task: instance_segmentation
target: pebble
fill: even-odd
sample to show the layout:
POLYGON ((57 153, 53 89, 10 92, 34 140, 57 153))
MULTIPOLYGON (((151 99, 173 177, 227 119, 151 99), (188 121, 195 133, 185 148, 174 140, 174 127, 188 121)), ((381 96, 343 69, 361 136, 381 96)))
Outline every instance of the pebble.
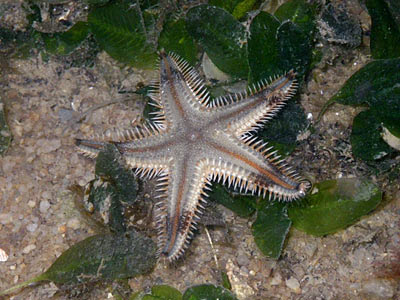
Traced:
POLYGON ((73 219, 68 220, 67 225, 66 223, 67 227, 68 227, 74 230, 76 230, 80 228, 80 223, 79 219, 75 218, 71 218, 73 219))
POLYGON ((2 168, 4 173, 7 174, 11 172, 14 168, 16 163, 12 160, 11 159, 7 160, 4 160, 2 163, 2 168))
POLYGON ((297 264, 292 267, 292 271, 293 271, 295 276, 297 277, 295 278, 303 278, 305 274, 305 272, 302 266, 300 265, 302 264, 297 264))
POLYGON ((13 218, 11 214, 3 213, 4 214, 0 214, 0 223, 4 225, 6 225, 12 222, 13 220, 13 218))
POLYGON ((29 207, 34 208, 36 206, 36 202, 32 200, 29 200, 27 204, 28 204, 29 207))
POLYGON ((45 139, 39 139, 37 143, 40 147, 38 152, 39 152, 38 154, 44 153, 48 153, 57 150, 61 145, 61 141, 58 139, 49 140, 45 139))
POLYGON ((308 257, 312 257, 315 253, 317 250, 317 243, 314 241, 308 241, 305 245, 304 250, 305 253, 308 257))
POLYGON ((33 232, 36 231, 37 227, 38 229, 38 224, 34 223, 29 224, 27 225, 27 229, 29 232, 33 232))
POLYGON ((300 293, 301 292, 300 285, 299 281, 295 278, 293 277, 291 277, 285 281, 286 286, 292 290, 296 293, 300 293))
POLYGON ((29 223, 27 227, 26 225, 26 229, 30 232, 35 232, 38 226, 39 225, 35 223, 31 223, 30 225, 29 223))
POLYGON ((270 283, 270 284, 274 286, 274 285, 278 285, 282 282, 282 278, 280 274, 281 273, 276 273, 272 279, 270 283))
POLYGON ((31 244, 27 246, 21 251, 25 254, 26 254, 30 253, 32 250, 36 249, 36 245, 32 244, 31 244))
POLYGON ((64 234, 67 230, 67 229, 66 225, 62 225, 58 227, 58 232, 64 234))
POLYGON ((41 194, 42 198, 49 200, 52 199, 52 195, 50 191, 45 191, 41 194))
POLYGON ((394 287, 389 280, 383 279, 377 279, 377 278, 366 282, 363 285, 361 292, 365 295, 372 298, 372 297, 380 299, 391 299, 394 297, 395 289, 394 287))
POLYGON ((241 266, 247 266, 250 262, 247 256, 243 253, 241 254, 239 254, 237 258, 237 263, 241 266))
POLYGON ((50 204, 48 200, 42 200, 40 203, 39 209, 42 214, 43 212, 43 214, 47 212, 50 207, 50 204))
POLYGON ((0 262, 4 262, 8 260, 9 256, 5 251, 6 250, 4 250, 0 248, 0 262))

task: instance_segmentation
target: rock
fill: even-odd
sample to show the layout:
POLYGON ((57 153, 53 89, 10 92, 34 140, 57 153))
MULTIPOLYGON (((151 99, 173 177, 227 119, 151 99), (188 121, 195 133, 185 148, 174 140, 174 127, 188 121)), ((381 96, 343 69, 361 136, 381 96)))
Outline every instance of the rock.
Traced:
POLYGON ((12 222, 13 220, 12 214, 2 213, 4 214, 0 214, 0 224, 6 225, 12 222))
POLYGON ((243 253, 242 253, 238 255, 237 259, 237 263, 241 266, 245 266, 249 265, 249 261, 250 262, 247 256, 243 253))
POLYGON ((49 200, 52 199, 52 193, 49 191, 44 191, 41 195, 43 199, 49 200))
POLYGON ((45 213, 47 212, 50 207, 50 204, 48 200, 42 200, 40 203, 39 208, 40 212, 44 214, 45 213))
POLYGON ((73 219, 68 220, 67 224, 66 224, 68 228, 70 228, 74 230, 76 230, 80 228, 80 223, 79 219, 75 218, 71 218, 73 219))
POLYGON ((31 244, 27 246, 21 251, 25 254, 26 254, 30 253, 32 250, 36 249, 36 245, 32 244, 31 244))
POLYGON ((291 277, 285 281, 286 286, 292 290, 296 293, 298 294, 301 293, 300 285, 299 281, 295 278, 293 277, 291 277))
POLYGON ((361 27, 359 23, 354 17, 349 15, 345 7, 340 6, 336 7, 329 3, 325 8, 318 23, 319 31, 323 39, 331 43, 341 44, 344 45, 348 45, 352 47, 356 47, 360 45, 362 40, 362 32, 361 27))
POLYGON ((38 227, 38 224, 34 223, 30 223, 32 224, 28 224, 27 227, 26 227, 29 232, 35 232, 38 227))
POLYGON ((38 153, 36 154, 49 153, 58 149, 61 145, 61 141, 58 139, 50 139, 52 140, 45 139, 41 139, 37 141, 37 146, 39 146, 38 153))
POLYGON ((282 278, 280 273, 275 273, 275 274, 270 283, 270 284, 274 286, 275 285, 280 285, 282 281, 282 278))
POLYGON ((375 278, 377 279, 373 279, 366 282, 362 285, 361 293, 369 298, 382 299, 391 299, 394 295, 395 291, 395 287, 393 285, 390 280, 385 279, 381 279, 375 278))

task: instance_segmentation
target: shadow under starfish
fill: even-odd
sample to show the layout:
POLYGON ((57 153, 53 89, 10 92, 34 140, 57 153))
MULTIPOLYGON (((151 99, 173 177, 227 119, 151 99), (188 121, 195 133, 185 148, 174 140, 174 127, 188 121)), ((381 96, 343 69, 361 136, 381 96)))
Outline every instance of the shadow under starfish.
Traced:
POLYGON ((83 153, 95 158, 108 142, 115 144, 129 166, 135 169, 137 175, 148 179, 158 176, 159 201, 157 205, 156 219, 159 251, 171 261, 180 257, 188 246, 205 201, 212 181, 219 181, 245 192, 249 191, 264 197, 268 194, 279 200, 288 201, 304 197, 310 187, 310 183, 302 179, 282 160, 260 139, 252 134, 279 111, 295 92, 297 86, 294 71, 269 81, 263 80, 242 92, 212 99, 197 72, 174 53, 166 54, 163 50, 160 54, 160 71, 158 80, 153 84, 153 89, 150 96, 158 110, 154 114, 150 123, 134 129, 116 133, 113 137, 101 136, 94 141, 77 139, 76 144, 83 153))

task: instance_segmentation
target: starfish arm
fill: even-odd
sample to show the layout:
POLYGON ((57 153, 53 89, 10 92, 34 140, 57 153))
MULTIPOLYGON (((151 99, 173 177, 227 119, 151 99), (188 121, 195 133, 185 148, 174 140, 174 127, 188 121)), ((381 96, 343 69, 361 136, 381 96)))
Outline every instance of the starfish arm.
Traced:
POLYGON ((238 94, 226 96, 222 98, 218 98, 214 101, 221 104, 214 105, 212 109, 213 114, 218 117, 218 123, 227 128, 237 136, 239 137, 246 133, 259 129, 262 125, 273 117, 286 103, 288 99, 294 95, 297 85, 294 72, 290 71, 285 75, 275 79, 269 84, 265 81, 261 81, 245 92, 238 94))
POLYGON ((75 142, 80 152, 89 157, 93 158, 97 157, 98 153, 103 150, 106 144, 110 143, 115 145, 122 155, 140 159, 141 158, 157 158, 164 155, 170 142, 170 134, 167 133, 160 130, 156 127, 150 124, 147 126, 137 127, 133 129, 122 131, 116 131, 108 134, 98 135, 90 139, 76 139, 75 142))
POLYGON ((226 182, 242 191, 250 191, 264 197, 268 194, 280 200, 289 201, 303 197, 309 189, 309 182, 302 179, 286 165, 285 161, 278 156, 268 148, 266 143, 254 136, 249 136, 244 142, 239 140, 233 136, 221 131, 213 138, 208 141, 209 148, 214 158, 209 161, 213 181, 214 180, 226 182))
POLYGON ((153 84, 153 89, 150 94, 155 106, 160 110, 154 114, 156 115, 152 120, 163 127, 174 126, 181 120, 187 119, 191 111, 200 110, 200 107, 205 107, 210 98, 209 94, 202 79, 198 74, 196 70, 192 68, 189 64, 174 53, 167 55, 164 51, 160 51, 160 74, 158 79, 153 84))
POLYGON ((201 212, 204 208, 202 204, 207 196, 205 191, 210 183, 208 179, 210 175, 205 172, 204 161, 198 160, 195 164, 185 156, 179 159, 175 159, 171 165, 167 180, 163 180, 161 184, 162 199, 158 205, 158 213, 156 218, 159 237, 158 240, 160 252, 164 255, 171 261, 178 259, 183 254, 189 243, 196 228, 197 222, 200 218, 201 212))

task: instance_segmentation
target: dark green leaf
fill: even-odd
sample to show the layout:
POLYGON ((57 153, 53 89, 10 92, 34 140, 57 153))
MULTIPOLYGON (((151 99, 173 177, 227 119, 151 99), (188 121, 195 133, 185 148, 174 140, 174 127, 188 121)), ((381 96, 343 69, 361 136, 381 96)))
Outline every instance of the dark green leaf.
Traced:
POLYGON ((131 7, 126 3, 113 2, 104 6, 98 7, 92 10, 88 17, 88 21, 92 32, 100 45, 110 56, 119 61, 137 67, 144 68, 153 67, 156 60, 155 46, 150 43, 148 34, 152 23, 152 16, 142 12, 140 8, 135 6, 131 7))
POLYGON ((3 155, 7 150, 11 142, 12 136, 8 125, 6 121, 6 117, 4 109, 4 105, 0 97, 0 155, 3 155))
POLYGON ((209 0, 208 4, 219 7, 224 9, 233 15, 236 19, 240 19, 244 17, 249 11, 257 8, 257 4, 261 1, 255 0, 209 0))
MULTIPOLYGON (((291 69, 295 69, 301 77, 308 71, 312 53, 310 38, 296 25, 289 21, 280 25, 278 19, 268 13, 260 12, 254 19, 250 27, 250 38, 248 43, 249 59, 252 80, 257 81, 278 74, 283 74, 291 69)), ((287 106, 280 113, 279 118, 267 124, 259 134, 266 140, 270 142, 283 152, 288 152, 293 151, 297 136, 308 125, 303 111, 300 106, 293 101, 289 101, 287 106)))
POLYGON ((301 204, 301 205, 290 207, 288 211, 294 227, 312 235, 321 236, 335 232, 348 226, 356 222, 359 218, 373 210, 380 202, 382 197, 382 193, 377 186, 368 181, 355 178, 343 178, 345 179, 329 180, 316 184, 314 188, 317 192, 308 196, 301 204))
POLYGON ((376 160, 393 151, 381 138, 380 133, 382 124, 392 132, 395 133, 400 131, 399 118, 400 120, 400 88, 398 84, 400 81, 400 58, 395 59, 379 60, 370 63, 354 74, 345 84, 341 89, 330 101, 355 106, 364 104, 369 106, 370 110, 361 113, 354 119, 351 139, 354 155, 365 160, 376 160))
POLYGON ((89 25, 85 22, 77 22, 74 26, 67 31, 62 33, 51 34, 47 34, 43 33, 42 34, 46 49, 50 53, 56 55, 65 55, 69 54, 73 51, 85 40, 88 35, 89 31, 89 25))
POLYGON ((90 213, 93 219, 107 226, 113 231, 118 232, 124 232, 126 228, 123 212, 123 206, 119 198, 114 186, 100 178, 96 177, 97 178, 89 182, 85 195, 88 195, 84 199, 85 206, 90 213))
POLYGON ((308 72, 312 55, 312 42, 315 29, 315 8, 301 0, 295 0, 283 4, 277 11, 275 17, 265 12, 260 12, 254 19, 250 27, 250 35, 248 47, 249 55, 249 64, 253 81, 257 81, 278 74, 282 74, 293 69, 299 74, 300 79, 308 72))
POLYGON ((135 178, 131 169, 125 167, 120 153, 115 145, 111 144, 108 144, 103 151, 100 152, 96 159, 95 174, 100 177, 109 182, 114 186, 122 201, 132 203, 135 201, 137 194, 137 183, 135 178))
POLYGON ((214 64, 222 71, 238 78, 246 78, 248 74, 247 52, 246 45, 246 37, 245 30, 241 23, 237 21, 234 17, 223 9, 207 5, 200 5, 189 10, 187 14, 186 25, 188 31, 196 41, 197 40, 207 53, 214 64))
POLYGON ((288 155, 292 151, 293 151, 296 143, 297 137, 306 128, 308 123, 301 105, 292 100, 287 103, 287 104, 278 114, 274 119, 267 123, 265 125, 258 135, 275 147, 279 151, 281 155, 288 155))
POLYGON ((182 298, 182 294, 176 289, 172 287, 165 285, 157 285, 152 287, 151 291, 151 295, 146 295, 141 299, 146 300, 181 300, 182 298))
POLYGON ((50 281, 58 283, 67 284, 87 282, 91 282, 101 279, 108 279, 112 280, 117 279, 130 278, 137 275, 148 273, 156 264, 156 246, 152 240, 143 236, 138 233, 132 231, 125 234, 101 234, 90 237, 72 246, 59 257, 46 272, 31 280, 29 282, 50 281))
POLYGON ((247 195, 243 195, 237 194, 235 195, 231 193, 223 186, 219 184, 214 184, 209 198, 226 207, 234 212, 241 217, 248 217, 254 213, 256 204, 256 197, 247 195))
POLYGON ((207 4, 222 8, 230 13, 232 13, 238 3, 239 3, 243 0, 209 0, 207 4))
POLYGON ((389 145, 385 143, 380 134, 381 126, 379 121, 370 110, 359 113, 353 120, 352 133, 350 139, 352 147, 353 154, 361 159, 369 161, 373 160, 377 160, 394 151, 389 145))
POLYGON ((96 178, 89 183, 84 200, 86 206, 89 212, 93 213, 93 217, 97 220, 109 226, 111 230, 119 232, 125 231, 124 205, 130 205, 134 203, 136 199, 138 186, 135 178, 132 173, 131 169, 126 169, 122 164, 122 159, 120 154, 115 145, 109 144, 99 154, 96 161, 96 168, 95 170, 96 178))
POLYGON ((275 16, 282 22, 289 20, 299 26, 304 33, 308 36, 312 36, 315 29, 315 24, 316 6, 312 4, 307 3, 307 1, 303 0, 292 0, 285 3, 279 7, 275 13, 275 16))
POLYGON ((232 15, 237 19, 239 19, 243 18, 246 14, 248 12, 253 9, 254 5, 256 4, 257 0, 242 0, 236 5, 232 13, 232 15))
POLYGON ((367 104, 370 106, 379 105, 382 100, 380 96, 382 94, 387 95, 396 87, 400 81, 400 58, 395 59, 379 60, 371 62, 351 76, 351 78, 347 80, 345 84, 341 89, 331 100, 342 104, 351 105, 356 105, 367 104))
POLYGON ((378 93, 379 98, 379 102, 370 108, 371 113, 373 113, 376 119, 384 126, 396 135, 400 134, 400 85, 396 84, 398 85, 394 85, 392 89, 386 89, 378 93))
POLYGON ((83 0, 83 2, 88 4, 91 5, 103 5, 110 1, 111 0, 83 0))
POLYGON ((309 35, 308 35, 298 26, 290 21, 289 21, 282 24, 278 29, 277 33, 278 45, 280 57, 280 61, 281 65, 284 70, 289 70, 294 69, 300 79, 304 78, 309 69, 312 56, 312 43, 309 35))
POLYGON ((260 12, 253 20, 250 26, 250 37, 248 41, 248 57, 252 80, 255 82, 277 74, 281 74, 289 70, 283 70, 283 69, 280 63, 280 56, 278 44, 276 37, 277 30, 280 25, 279 21, 273 16, 265 12, 260 12))
POLYGON ((383 0, 366 0, 366 5, 372 20, 371 33, 371 40, 370 44, 372 57, 376 59, 382 59, 400 57, 400 29, 386 2, 383 0))
POLYGON ((310 63, 312 58, 313 38, 315 30, 315 23, 316 9, 315 5, 309 4, 303 0, 292 0, 281 5, 275 13, 275 15, 282 23, 277 32, 277 37, 279 44, 279 51, 281 62, 285 71, 293 69, 298 73, 298 77, 301 81, 307 73, 310 67, 310 63))
POLYGON ((1 55, 2 59, 15 58, 25 58, 29 57, 31 50, 36 47, 36 43, 40 38, 39 33, 32 30, 27 30, 24 32, 17 31, 19 32, 12 31, 8 29, 0 27, 0 50, 4 53, 8 53, 5 55, 1 55))
POLYGON ((187 289, 184 294, 182 299, 185 300, 217 300, 215 299, 222 300, 237 300, 236 296, 234 295, 228 290, 222 287, 209 284, 205 284, 201 285, 193 286, 187 289))
POLYGON ((230 290, 232 289, 232 285, 231 284, 228 276, 226 272, 221 271, 222 286, 227 289, 230 290))
POLYGON ((391 13, 394 17, 395 20, 398 26, 400 26, 400 2, 397 0, 387 0, 386 3, 388 6, 391 13))
POLYGON ((271 202, 257 211, 257 218, 252 227, 252 231, 256 244, 263 254, 274 259, 278 259, 281 253, 285 239, 290 228, 291 222, 287 215, 287 208, 285 203, 277 202, 271 202))
POLYGON ((192 65, 196 63, 197 49, 192 37, 189 34, 186 29, 185 21, 181 19, 177 20, 171 19, 165 24, 161 33, 158 41, 159 45, 159 49, 163 49, 168 52, 171 51, 179 55, 187 61, 192 65))

